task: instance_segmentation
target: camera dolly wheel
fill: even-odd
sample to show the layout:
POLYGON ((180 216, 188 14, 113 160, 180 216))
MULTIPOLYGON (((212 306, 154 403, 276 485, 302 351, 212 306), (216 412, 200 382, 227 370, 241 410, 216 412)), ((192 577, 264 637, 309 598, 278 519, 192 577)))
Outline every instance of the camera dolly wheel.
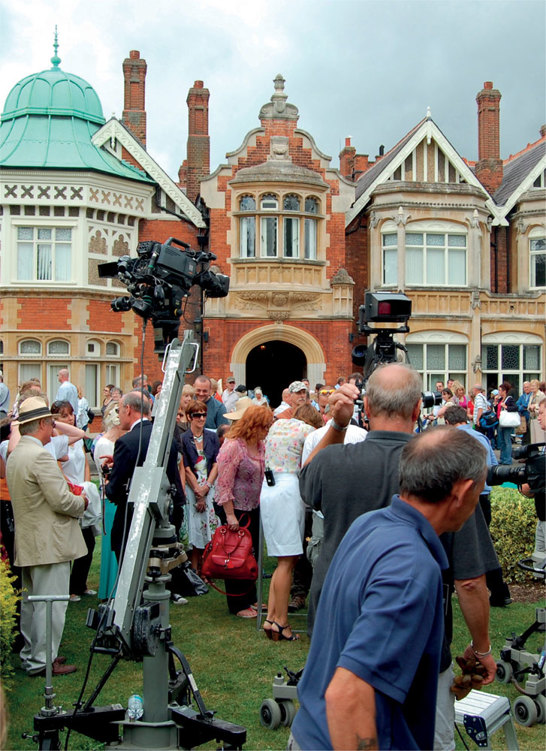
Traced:
POLYGON ((513 668, 511 663, 503 660, 500 660, 497 664, 496 678, 500 683, 507 684, 511 682, 513 675, 513 668))
POLYGON ((529 727, 536 723, 538 718, 538 712, 537 705, 531 697, 523 695, 516 699, 513 704, 513 710, 516 721, 522 726, 529 727))
POLYGON ((546 724, 546 697, 543 693, 535 697, 535 703, 537 707, 537 722, 541 724, 546 724))
POLYGON ((292 700, 279 700, 278 703, 281 709, 281 724, 286 727, 290 727, 296 715, 296 708, 292 700))
POLYGON ((281 708, 277 702, 273 699, 265 699, 262 703, 260 709, 260 722, 262 726, 271 729, 276 729, 281 725, 282 719, 281 708))

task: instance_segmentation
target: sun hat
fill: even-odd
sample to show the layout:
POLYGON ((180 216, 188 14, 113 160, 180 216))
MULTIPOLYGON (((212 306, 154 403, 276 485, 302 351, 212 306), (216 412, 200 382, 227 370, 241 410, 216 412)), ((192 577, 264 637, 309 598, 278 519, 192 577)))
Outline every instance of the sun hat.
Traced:
POLYGON ((21 425, 33 421, 53 416, 46 402, 41 397, 29 397, 23 401, 19 408, 17 424, 21 425))
POLYGON ((254 406, 252 400, 248 397, 240 397, 236 404, 236 409, 232 412, 224 414, 224 417, 231 420, 237 420, 241 418, 248 407, 254 406))

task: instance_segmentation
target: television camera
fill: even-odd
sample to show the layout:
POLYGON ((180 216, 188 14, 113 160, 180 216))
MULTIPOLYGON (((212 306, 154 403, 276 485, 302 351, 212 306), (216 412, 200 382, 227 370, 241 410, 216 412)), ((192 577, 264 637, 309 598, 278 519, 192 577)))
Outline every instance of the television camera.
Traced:
POLYGON ((512 448, 512 456, 514 460, 522 462, 519 466, 496 465, 489 468, 486 483, 491 486, 500 485, 507 481, 520 486, 527 482, 532 493, 544 492, 546 485, 546 455, 545 451, 546 443, 536 443, 512 448))
POLYGON ((177 336, 180 317, 183 311, 183 299, 187 297, 192 286, 197 285, 211 298, 227 296, 229 289, 229 277, 210 271, 210 262, 217 259, 213 253, 192 249, 189 244, 171 237, 164 244, 154 241, 140 242, 137 248, 137 257, 123 256, 116 262, 100 264, 98 270, 100 278, 119 278, 131 295, 115 298, 111 303, 112 310, 116 312, 132 310, 142 318, 151 320, 154 328, 155 352, 162 355, 166 344, 177 336))
POLYGON ((177 565, 189 565, 169 518, 170 488, 166 470, 185 374, 195 371, 198 349, 191 331, 185 331, 183 340, 176 339, 183 301, 195 284, 212 297, 226 296, 229 288, 229 278, 208 269, 215 254, 192 250, 186 243, 170 237, 166 243, 148 242, 139 244, 137 258, 123 257, 114 263, 101 265, 100 277, 118 277, 132 294, 112 301, 113 311, 131 310, 154 325, 156 350, 163 358, 164 381, 161 396, 154 404, 154 421, 144 464, 136 467, 132 476, 127 502, 134 509, 117 581, 116 594, 87 614, 87 625, 95 631, 86 677, 74 710, 65 711, 54 705, 51 677, 46 670, 45 706, 34 718, 35 739, 41 749, 60 748, 59 732, 64 728, 74 730, 110 747, 133 749, 167 749, 190 748, 215 740, 225 749, 241 748, 246 740, 246 728, 220 719, 206 707, 186 658, 173 643, 169 615, 169 572, 177 565), (143 663, 143 698, 132 696, 127 709, 120 703, 99 707, 94 703, 121 658, 143 663), (99 654, 111 659, 88 699, 83 698, 93 658, 99 654))
MULTIPOLYGON (((394 340, 393 335, 397 333, 406 333, 410 331, 408 324, 411 313, 412 302, 405 294, 365 291, 364 304, 359 307, 359 315, 358 328, 359 334, 376 337, 371 345, 358 345, 353 348, 352 355, 352 363, 363 368, 363 379, 361 384, 355 384, 362 388, 362 394, 364 395, 366 381, 373 372, 379 365, 398 362, 397 351, 404 352, 408 363, 410 362, 406 346, 394 340), (370 323, 386 324, 399 323, 398 328, 378 326, 370 326, 370 323)), ((441 403, 441 395, 431 392, 422 392, 422 408, 429 409, 441 403)), ((363 401, 357 399, 357 404, 360 409, 363 401)))

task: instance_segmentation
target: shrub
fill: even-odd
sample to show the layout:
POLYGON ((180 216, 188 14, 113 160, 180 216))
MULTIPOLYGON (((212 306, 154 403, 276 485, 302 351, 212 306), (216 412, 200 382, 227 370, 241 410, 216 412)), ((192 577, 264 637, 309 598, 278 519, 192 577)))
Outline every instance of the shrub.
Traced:
POLYGON ((505 580, 509 583, 522 582, 532 580, 532 574, 524 571, 517 566, 517 561, 523 558, 529 558, 533 552, 537 518, 535 511, 534 500, 526 498, 515 489, 499 487, 494 487, 491 496, 492 517, 490 531, 501 566, 503 570, 505 580))
POLYGON ((14 631, 16 623, 16 607, 18 595, 11 584, 16 579, 12 574, 8 564, 0 559, 0 679, 5 688, 9 687, 9 683, 13 670, 10 659, 12 643, 15 637, 14 631))

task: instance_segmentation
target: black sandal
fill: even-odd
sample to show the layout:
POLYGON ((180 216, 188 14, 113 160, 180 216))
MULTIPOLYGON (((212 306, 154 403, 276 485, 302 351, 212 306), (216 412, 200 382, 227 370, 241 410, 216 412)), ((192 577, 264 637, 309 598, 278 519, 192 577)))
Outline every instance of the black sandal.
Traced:
MULTIPOLYGON (((264 626, 263 630, 266 637, 270 640, 272 639, 272 632, 273 634, 272 628, 270 628, 266 629, 264 626)), ((267 619, 264 619, 264 624, 267 623, 271 624, 271 626, 272 626, 274 622, 267 619)))
POLYGON ((271 637, 274 642, 285 640, 288 641, 294 641, 299 640, 299 636, 297 633, 296 635, 292 634, 289 636, 284 635, 284 631, 290 628, 290 624, 286 624, 283 628, 278 622, 273 622, 273 626, 277 626, 278 630, 271 628, 271 637))

